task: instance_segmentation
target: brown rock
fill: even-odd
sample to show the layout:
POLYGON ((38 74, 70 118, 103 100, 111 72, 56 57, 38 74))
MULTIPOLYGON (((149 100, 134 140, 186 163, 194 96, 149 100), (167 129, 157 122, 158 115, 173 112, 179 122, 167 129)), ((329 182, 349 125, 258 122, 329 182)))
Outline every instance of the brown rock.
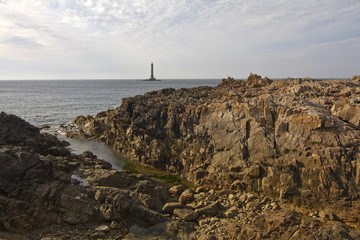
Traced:
POLYGON ((189 190, 186 190, 180 195, 179 200, 180 203, 185 204, 191 203, 195 199, 194 195, 191 190, 187 189, 189 190))
POLYGON ((183 185, 176 185, 172 187, 169 189, 169 192, 173 195, 177 196, 181 195, 181 194, 185 189, 183 185))
POLYGON ((177 202, 169 202, 171 203, 166 203, 162 209, 163 212, 167 213, 171 213, 176 209, 180 209, 185 207, 185 205, 181 203, 177 202))
POLYGON ((235 207, 233 206, 231 207, 224 213, 225 217, 230 218, 232 218, 236 216, 238 212, 238 209, 235 207))
POLYGON ((198 212, 195 211, 187 208, 182 208, 184 209, 175 209, 174 211, 174 215, 178 216, 180 219, 188 222, 192 222, 196 220, 199 216, 198 212))
POLYGON ((207 217, 211 217, 216 216, 221 213, 222 207, 221 203, 218 201, 216 202, 211 204, 207 206, 196 210, 199 214, 207 217))

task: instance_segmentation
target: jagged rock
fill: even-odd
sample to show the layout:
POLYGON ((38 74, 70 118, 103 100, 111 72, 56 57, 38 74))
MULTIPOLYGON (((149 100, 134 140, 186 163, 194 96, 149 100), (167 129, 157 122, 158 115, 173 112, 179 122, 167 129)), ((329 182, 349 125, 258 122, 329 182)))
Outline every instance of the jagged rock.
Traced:
MULTIPOLYGON (((201 229, 206 233, 222 235, 216 229, 229 228, 227 237, 234 240, 238 235, 244 238, 261 239, 287 239, 310 238, 311 234, 318 238, 332 238, 331 230, 336 238, 341 235, 347 237, 355 233, 342 225, 337 226, 332 223, 319 223, 312 219, 290 210, 283 204, 292 204, 305 209, 309 206, 331 206, 331 212, 345 222, 355 226, 359 199, 360 173, 360 137, 359 106, 360 83, 358 77, 354 77, 350 80, 285 79, 272 81, 252 73, 246 81, 238 81, 231 78, 225 79, 216 87, 201 87, 190 89, 166 89, 124 99, 122 105, 115 109, 100 113, 94 117, 78 117, 69 131, 68 135, 104 141, 133 160, 143 164, 166 170, 206 188, 233 190, 237 192, 231 199, 223 198, 215 193, 205 193, 196 197, 190 206, 201 208, 213 203, 217 200, 225 201, 227 210, 232 203, 239 211, 234 218, 209 222, 210 230, 201 229), (351 207, 356 214, 346 214, 351 207), (271 199, 263 202, 264 197, 271 199)), ((140 197, 144 203, 148 202, 145 195, 140 197)))
POLYGON ((16 239, 41 239, 43 234, 57 231, 57 226, 65 227, 70 225, 78 232, 75 237, 83 234, 83 224, 103 224, 107 222, 113 222, 109 227, 97 228, 95 236, 99 236, 105 233, 113 236, 120 232, 126 233, 128 227, 126 223, 149 224, 157 224, 168 219, 159 212, 164 204, 170 200, 170 195, 164 186, 144 176, 137 176, 127 172, 120 172, 111 169, 111 165, 89 152, 85 152, 81 155, 68 154, 68 150, 63 147, 67 145, 59 141, 55 137, 45 134, 40 134, 38 129, 30 125, 16 116, 0 113, 0 225, 2 229, 24 232, 29 232, 29 236, 23 236, 16 239), (106 233, 115 228, 117 232, 111 233, 106 233), (74 179, 78 179, 76 185, 74 179), (81 182, 86 180, 88 184, 81 182), (118 222, 116 227, 114 221, 118 222))
POLYGON ((288 79, 272 81, 252 73, 245 82, 228 78, 216 87, 202 87, 191 89, 171 89, 156 91, 140 96, 124 99, 122 105, 116 109, 100 113, 94 117, 79 117, 72 123, 78 127, 68 133, 74 135, 88 135, 93 138, 100 134, 108 144, 136 161, 173 172, 196 183, 212 187, 261 192, 268 196, 290 201, 298 197, 312 201, 320 201, 344 197, 357 198, 358 192, 354 179, 358 179, 356 157, 359 151, 356 147, 360 142, 359 115, 359 103, 355 100, 360 90, 360 83, 356 80, 338 80, 288 79))

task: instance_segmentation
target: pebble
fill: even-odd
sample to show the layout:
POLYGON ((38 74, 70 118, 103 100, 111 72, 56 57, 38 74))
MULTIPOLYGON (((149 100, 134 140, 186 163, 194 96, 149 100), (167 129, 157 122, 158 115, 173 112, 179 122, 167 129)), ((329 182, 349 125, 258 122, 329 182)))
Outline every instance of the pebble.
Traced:
POLYGON ((95 230, 97 232, 109 232, 110 230, 110 228, 106 225, 100 225, 102 226, 98 226, 95 230))

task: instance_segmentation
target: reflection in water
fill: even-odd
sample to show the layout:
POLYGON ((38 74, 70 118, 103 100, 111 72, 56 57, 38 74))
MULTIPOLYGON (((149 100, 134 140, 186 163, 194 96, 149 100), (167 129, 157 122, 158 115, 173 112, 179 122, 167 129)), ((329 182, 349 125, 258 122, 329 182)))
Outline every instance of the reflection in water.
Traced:
POLYGON ((97 142, 85 140, 70 138, 67 137, 62 135, 57 136, 59 140, 64 140, 70 143, 70 148, 73 153, 77 154, 81 154, 86 151, 90 151, 100 159, 106 160, 107 161, 112 164, 112 167, 117 170, 122 170, 126 162, 126 159, 113 150, 111 147, 106 144, 102 142, 97 142))
MULTIPOLYGON (((97 142, 85 140, 70 138, 63 135, 57 135, 59 140, 64 140, 70 143, 69 147, 73 153, 77 154, 81 154, 86 151, 89 151, 96 155, 99 159, 103 159, 111 163, 113 168, 117 170, 122 170, 127 160, 116 152, 108 145, 102 142, 97 142)), ((137 225, 133 225, 129 230, 129 234, 126 239, 164 239, 164 240, 177 239, 172 237, 167 236, 166 231, 167 227, 167 223, 160 223, 156 225, 149 227, 141 227, 137 225)), ((80 177, 75 174, 73 174, 71 179, 79 181, 81 185, 88 186, 86 180, 80 177)))

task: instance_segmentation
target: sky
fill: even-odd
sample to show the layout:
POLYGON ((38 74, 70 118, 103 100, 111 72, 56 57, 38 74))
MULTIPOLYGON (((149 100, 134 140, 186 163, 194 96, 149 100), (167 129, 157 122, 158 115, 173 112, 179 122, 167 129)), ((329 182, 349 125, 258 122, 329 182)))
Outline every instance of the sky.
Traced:
POLYGON ((21 0, 0 0, 0 80, 23 79, 142 79, 150 77, 150 63, 154 63, 155 76, 160 79, 209 78, 224 78, 228 76, 236 78, 246 78, 251 72, 272 78, 289 77, 304 77, 323 78, 332 77, 349 78, 360 73, 360 0, 190 0, 21 0))

